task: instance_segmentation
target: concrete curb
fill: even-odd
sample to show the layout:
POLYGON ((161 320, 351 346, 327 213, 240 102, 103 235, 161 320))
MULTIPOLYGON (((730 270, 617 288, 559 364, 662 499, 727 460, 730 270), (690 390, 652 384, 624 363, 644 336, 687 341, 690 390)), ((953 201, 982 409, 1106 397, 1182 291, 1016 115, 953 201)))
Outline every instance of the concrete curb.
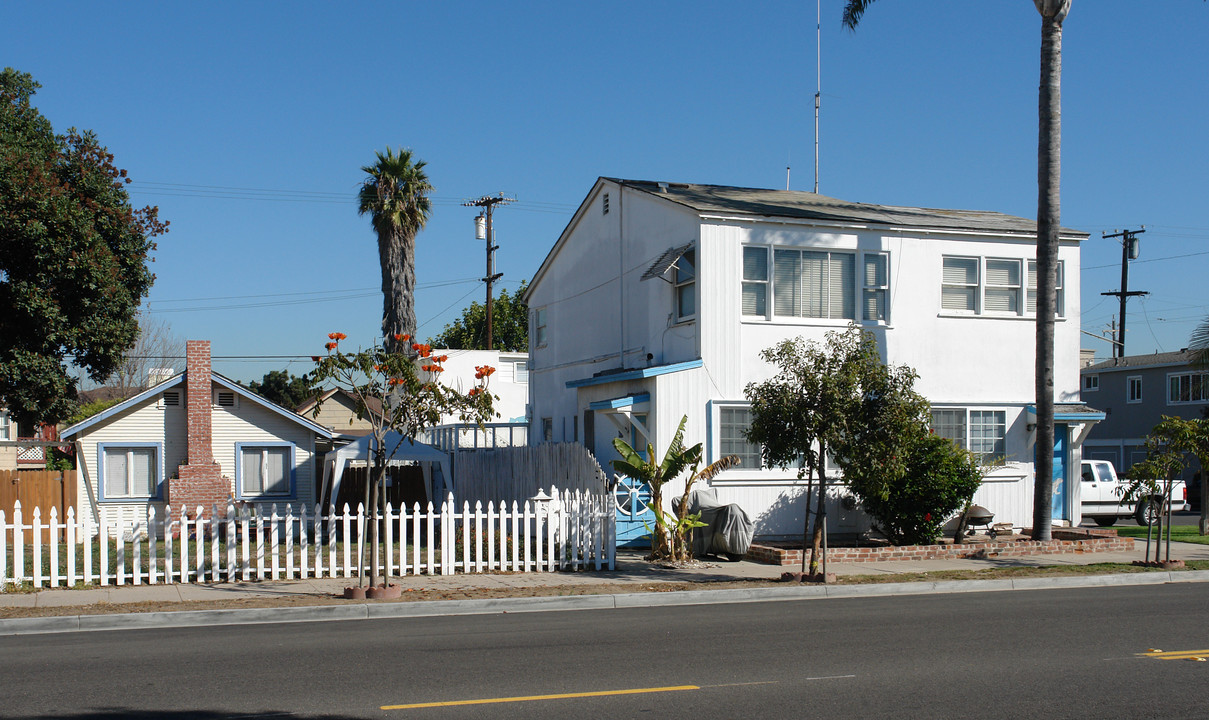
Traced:
POLYGON ((1209 570, 1042 578, 892 583, 861 585, 806 585, 766 588, 657 592, 522 598, 508 598, 277 608, 189 611, 0 619, 0 636, 92 631, 196 627, 230 625, 362 620, 462 615, 618 609, 841 598, 964 593, 977 592, 1209 582, 1209 570))

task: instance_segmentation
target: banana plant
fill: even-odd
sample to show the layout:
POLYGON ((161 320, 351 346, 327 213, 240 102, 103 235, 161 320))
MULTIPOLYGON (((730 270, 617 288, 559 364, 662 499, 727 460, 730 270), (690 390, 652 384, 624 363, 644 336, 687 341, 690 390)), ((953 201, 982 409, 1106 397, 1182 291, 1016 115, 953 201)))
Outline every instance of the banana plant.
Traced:
POLYGON ((615 472, 645 483, 650 488, 651 498, 648 506, 654 513, 656 522, 651 534, 651 559, 665 559, 673 556, 672 538, 668 531, 669 526, 663 517, 663 487, 690 467, 697 465, 701 460, 702 447, 701 443, 685 448, 683 438, 687 416, 681 418, 679 426, 661 460, 657 460, 653 444, 647 444, 645 457, 621 438, 613 439, 613 446, 622 459, 612 461, 611 466, 615 472))

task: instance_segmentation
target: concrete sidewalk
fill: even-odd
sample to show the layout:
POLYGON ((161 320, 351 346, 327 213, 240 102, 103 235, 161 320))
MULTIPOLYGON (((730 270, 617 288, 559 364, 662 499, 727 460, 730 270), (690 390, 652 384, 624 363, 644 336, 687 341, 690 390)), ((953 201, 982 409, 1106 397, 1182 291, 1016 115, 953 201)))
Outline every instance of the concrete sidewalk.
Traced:
MULTIPOLYGON (((693 567, 660 567, 643 561, 641 553, 620 551, 615 571, 430 575, 391 578, 407 592, 475 591, 488 597, 493 589, 515 598, 517 588, 563 588, 570 592, 581 586, 615 586, 618 593, 645 592, 673 584, 754 581, 777 581, 783 571, 798 569, 747 562, 727 562, 708 558, 693 567)), ((357 584, 356 578, 312 579, 301 580, 203 584, 149 585, 80 589, 47 589, 33 593, 0 593, 0 608, 87 608, 94 614, 99 606, 147 603, 199 603, 249 599, 289 598, 292 606, 307 598, 328 599, 342 595, 344 587, 357 584)), ((1137 540, 1135 552, 1076 554, 980 559, 901 561, 829 564, 827 570, 841 576, 864 575, 903 575, 955 570, 979 570, 1008 567, 1086 565, 1101 563, 1127 563, 1142 559, 1144 542, 1137 540)), ((1183 560, 1209 560, 1209 546, 1172 542, 1171 558, 1183 560)))

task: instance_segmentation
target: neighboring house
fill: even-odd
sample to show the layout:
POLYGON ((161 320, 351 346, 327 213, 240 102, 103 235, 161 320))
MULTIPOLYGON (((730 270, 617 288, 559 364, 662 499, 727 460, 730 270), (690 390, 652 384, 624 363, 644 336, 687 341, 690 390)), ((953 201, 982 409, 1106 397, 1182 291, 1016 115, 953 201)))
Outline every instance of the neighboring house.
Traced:
POLYGON ((21 433, 18 424, 5 409, 0 408, 0 471, 31 470, 45 470, 47 453, 45 442, 57 440, 58 436, 55 426, 46 424, 39 425, 33 433, 21 433))
MULTIPOLYGON (((1202 418, 1209 409, 1209 372, 1193 363, 1193 353, 1185 349, 1180 351, 1113 358, 1081 368, 1082 399, 1102 410, 1107 416, 1090 434, 1085 442, 1084 456, 1112 461, 1121 476, 1134 464, 1146 458, 1145 438, 1164 415, 1191 419, 1202 418)), ((1190 466, 1185 469, 1183 479, 1189 482, 1189 498, 1199 506, 1199 499, 1193 480, 1200 468, 1195 458, 1190 458, 1190 466)))
POLYGON ((330 443, 326 443, 321 451, 329 451, 332 443, 338 446, 351 442, 372 432, 372 424, 370 418, 381 413, 381 403, 375 398, 368 398, 366 417, 358 415, 358 403, 355 395, 343 388, 327 389, 295 408, 295 412, 327 428, 332 434, 330 443), (315 412, 316 405, 320 409, 315 412))
POLYGON ((107 521, 144 519, 150 506, 161 513, 168 502, 175 512, 200 506, 208 513, 212 505, 232 498, 254 504, 314 502, 316 481, 315 441, 332 437, 329 429, 267 400, 211 370, 209 341, 187 342, 187 370, 63 431, 62 438, 79 442, 83 450, 78 459, 79 499, 88 499, 91 518, 101 514, 107 521))
POLYGON ((443 415, 439 426, 429 430, 422 439, 447 451, 457 448, 477 448, 527 445, 529 386, 528 353, 486 350, 434 349, 431 354, 449 358, 442 364, 445 369, 439 376, 440 383, 465 393, 478 382, 475 377, 477 367, 488 366, 496 369, 488 378, 488 389, 496 398, 493 402, 494 417, 488 420, 481 429, 476 423, 467 423, 455 415, 443 415))
MULTIPOLYGON (((0 443, 7 443, 18 440, 19 435, 17 422, 11 418, 6 409, 0 407, 0 443)), ((18 447, 16 445, 0 444, 0 470, 15 470, 17 466, 18 447)))
MULTIPOLYGON (((995 521, 1031 526, 1034 452, 1035 221, 996 213, 881 206, 842 201, 811 193, 599 178, 551 250, 524 295, 530 310, 530 441, 581 441, 594 452, 605 469, 616 455, 610 440, 619 436, 639 447, 666 448, 683 414, 688 416, 685 443, 704 442, 706 462, 734 453, 744 462, 713 480, 720 502, 741 504, 756 523, 756 534, 767 537, 801 535, 803 486, 793 472, 761 467, 760 450, 741 436, 750 421, 744 386, 769 378, 773 370, 757 357, 760 350, 797 335, 817 341, 854 323, 874 333, 888 363, 911 366, 920 374, 915 388, 933 403, 933 428, 999 466, 990 469, 974 500, 996 513, 995 521)), ((1079 403, 1079 244, 1087 233, 1064 229, 1061 233, 1055 375, 1057 431, 1054 516, 1058 523, 1079 522, 1078 469, 1081 438, 1101 415, 1079 403)), ((644 533, 641 491, 618 487, 619 537, 644 533)), ((833 532, 860 532, 869 525, 840 488, 828 511, 833 532)))

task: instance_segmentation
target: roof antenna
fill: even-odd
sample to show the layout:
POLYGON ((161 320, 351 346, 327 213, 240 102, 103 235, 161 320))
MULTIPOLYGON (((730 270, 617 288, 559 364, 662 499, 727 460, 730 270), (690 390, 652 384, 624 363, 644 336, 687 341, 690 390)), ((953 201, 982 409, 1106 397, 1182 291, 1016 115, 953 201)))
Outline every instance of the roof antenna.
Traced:
POLYGON ((791 168, 789 164, 787 164, 786 171, 786 188, 785 186, 786 191, 790 191, 790 176, 791 168))
POLYGON ((816 93, 814 98, 815 120, 815 164, 814 193, 818 195, 819 189, 819 119, 821 88, 821 0, 816 0, 816 93))

